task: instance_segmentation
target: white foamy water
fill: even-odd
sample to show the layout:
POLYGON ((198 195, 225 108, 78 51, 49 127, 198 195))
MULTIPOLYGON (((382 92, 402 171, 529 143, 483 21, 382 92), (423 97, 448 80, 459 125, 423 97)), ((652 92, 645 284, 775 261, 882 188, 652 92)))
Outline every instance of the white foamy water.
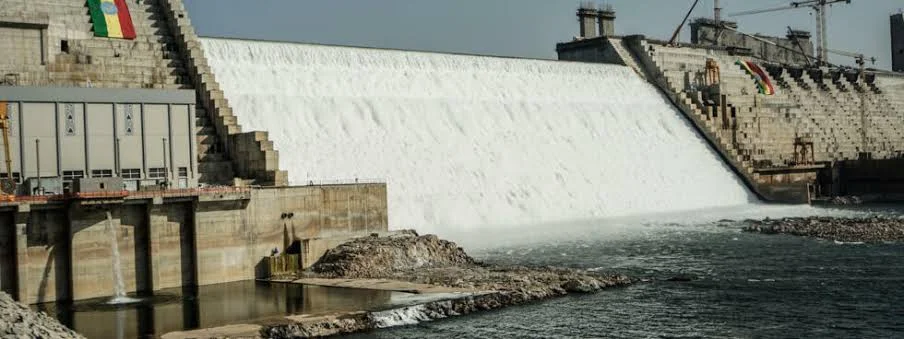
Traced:
POLYGON ((267 130, 280 154, 280 167, 289 171, 291 184, 305 184, 311 180, 381 178, 388 182, 390 227, 433 231, 450 228, 471 229, 489 225, 534 223, 574 219, 599 218, 750 204, 753 197, 671 105, 651 86, 627 68, 619 66, 280 43, 211 39, 201 40, 213 70, 244 130, 267 130))
POLYGON ((421 304, 412 306, 371 313, 377 328, 386 328, 400 326, 414 325, 423 322, 434 320, 434 317, 441 317, 438 314, 430 315, 435 312, 429 312, 425 304, 421 304))
POLYGON ((112 215, 110 211, 106 212, 107 227, 110 238, 111 255, 113 283, 114 289, 112 298, 107 302, 110 304, 121 304, 130 303, 138 301, 137 299, 129 298, 126 294, 124 281, 122 273, 121 260, 118 244, 118 237, 116 227, 112 220, 112 215))

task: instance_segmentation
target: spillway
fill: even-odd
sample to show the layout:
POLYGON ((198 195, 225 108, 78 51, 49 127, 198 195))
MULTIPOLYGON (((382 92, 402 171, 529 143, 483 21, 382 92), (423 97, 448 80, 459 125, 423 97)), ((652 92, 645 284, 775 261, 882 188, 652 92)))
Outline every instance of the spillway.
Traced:
POLYGON ((465 229, 480 227, 645 214, 748 204, 755 198, 659 92, 627 67, 607 65, 254 41, 203 39, 203 47, 213 70, 244 130, 267 130, 280 153, 280 168, 288 170, 292 185, 339 178, 379 178, 388 182, 390 227, 433 231, 450 227, 465 229))

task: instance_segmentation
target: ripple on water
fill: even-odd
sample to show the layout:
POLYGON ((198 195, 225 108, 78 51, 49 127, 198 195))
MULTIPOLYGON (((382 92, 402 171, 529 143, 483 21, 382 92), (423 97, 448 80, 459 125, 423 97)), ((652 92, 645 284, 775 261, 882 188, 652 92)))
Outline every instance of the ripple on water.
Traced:
MULTIPOLYGON (((580 268, 603 273, 616 271, 653 278, 653 282, 591 295, 561 298, 527 306, 367 334, 359 337, 390 338, 455 337, 478 338, 542 337, 597 337, 620 338, 675 337, 729 338, 734 337, 809 337, 832 338, 873 337, 904 337, 904 289, 904 280, 904 244, 837 245, 833 242, 788 236, 770 236, 740 232, 738 222, 708 222, 700 225, 672 224, 657 229, 653 226, 634 226, 639 232, 607 238, 604 232, 543 243, 515 244, 479 250, 477 255, 483 260, 498 264, 554 265, 580 268), (697 279, 689 282, 668 282, 663 280, 677 274, 693 274, 697 279)), ((827 211, 848 216, 861 211, 827 211)))

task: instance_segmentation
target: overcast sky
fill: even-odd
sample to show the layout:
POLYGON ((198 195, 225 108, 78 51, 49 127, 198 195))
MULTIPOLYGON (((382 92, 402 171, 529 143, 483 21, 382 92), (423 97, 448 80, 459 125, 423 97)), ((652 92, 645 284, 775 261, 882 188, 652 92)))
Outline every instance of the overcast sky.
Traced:
MULTIPOLYGON (((555 59, 555 42, 567 41, 577 34, 578 27, 574 11, 580 1, 574 0, 255 0, 184 0, 197 31, 202 36, 228 37, 435 51, 555 59)), ((890 38, 889 15, 904 7, 904 0, 853 0, 851 4, 835 5, 829 13, 829 48, 861 53, 878 58, 877 68, 890 69, 890 38)), ((617 11, 616 29, 618 34, 641 34, 666 40, 691 6, 693 0, 607 0, 617 11)), ((736 18, 742 31, 784 36, 788 26, 815 32, 815 21, 810 10, 798 9, 736 18)), ((792 0, 722 0, 726 13, 752 9, 771 8, 789 4, 792 0)), ((712 16, 712 0, 702 0, 693 17, 712 16)), ((850 58, 834 56, 832 61, 850 63, 850 58)), ((684 28, 683 40, 689 40, 689 28, 684 28)))

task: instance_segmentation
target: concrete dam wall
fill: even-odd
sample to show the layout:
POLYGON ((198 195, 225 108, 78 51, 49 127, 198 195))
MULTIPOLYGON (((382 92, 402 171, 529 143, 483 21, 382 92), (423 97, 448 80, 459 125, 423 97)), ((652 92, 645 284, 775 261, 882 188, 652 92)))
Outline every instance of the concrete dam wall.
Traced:
POLYGON ((119 270, 124 291, 144 293, 183 286, 207 285, 258 278, 264 259, 275 247, 282 253, 294 242, 302 244, 302 254, 305 266, 317 260, 327 248, 351 237, 383 232, 387 229, 386 186, 382 184, 360 184, 259 189, 252 190, 233 188, 224 192, 187 196, 142 198, 137 196, 119 200, 93 201, 79 200, 0 204, 0 289, 25 303, 91 299, 113 295, 116 282, 114 270, 119 270), (120 255, 111 254, 114 242, 120 255))
POLYGON ((247 128, 266 130, 281 154, 279 167, 289 170, 291 184, 334 178, 378 178, 387 180, 390 224, 394 228, 413 227, 431 232, 445 227, 468 228, 491 224, 514 224, 627 215, 750 203, 752 196, 658 90, 625 66, 605 65, 234 40, 202 39, 205 54, 235 114, 247 128))

